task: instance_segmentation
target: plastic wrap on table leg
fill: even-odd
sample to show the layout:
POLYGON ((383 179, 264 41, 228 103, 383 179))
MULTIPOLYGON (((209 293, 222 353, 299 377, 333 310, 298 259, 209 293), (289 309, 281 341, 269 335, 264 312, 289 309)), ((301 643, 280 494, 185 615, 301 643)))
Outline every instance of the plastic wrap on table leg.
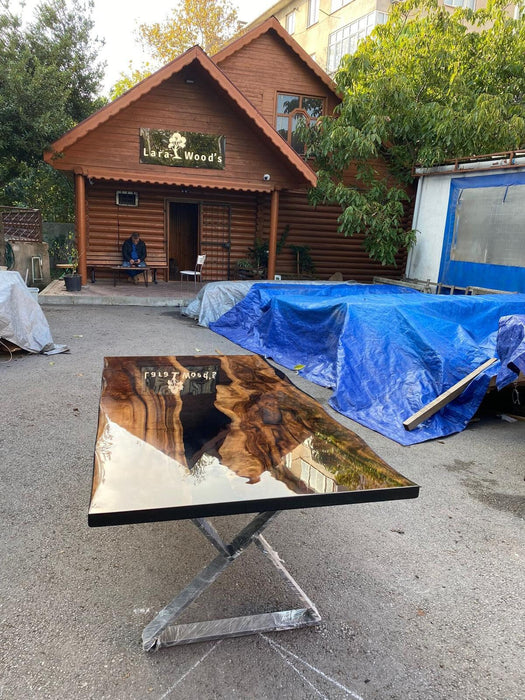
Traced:
POLYGON ((166 627, 172 622, 217 579, 224 569, 231 565, 232 561, 226 558, 222 555, 218 555, 215 559, 196 576, 185 589, 178 594, 165 608, 161 610, 153 620, 144 628, 142 636, 143 648, 147 651, 158 646, 158 638, 166 627))
POLYGON ((245 636, 264 632, 283 631, 305 626, 318 624, 321 618, 316 610, 302 609, 280 611, 251 616, 237 617, 190 624, 170 626, 165 629, 158 639, 157 648, 221 639, 231 637, 245 636))

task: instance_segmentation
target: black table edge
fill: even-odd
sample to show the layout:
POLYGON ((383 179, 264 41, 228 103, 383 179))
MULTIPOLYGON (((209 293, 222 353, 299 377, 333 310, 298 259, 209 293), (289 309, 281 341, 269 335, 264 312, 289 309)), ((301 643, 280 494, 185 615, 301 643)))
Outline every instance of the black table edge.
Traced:
POLYGON ((236 501, 220 503, 208 503, 182 506, 88 514, 88 526, 93 527, 145 523, 251 513, 270 511, 362 503, 368 503, 418 498, 420 486, 414 484, 408 486, 369 490, 342 492, 330 494, 308 494, 277 498, 257 499, 246 501, 236 501))

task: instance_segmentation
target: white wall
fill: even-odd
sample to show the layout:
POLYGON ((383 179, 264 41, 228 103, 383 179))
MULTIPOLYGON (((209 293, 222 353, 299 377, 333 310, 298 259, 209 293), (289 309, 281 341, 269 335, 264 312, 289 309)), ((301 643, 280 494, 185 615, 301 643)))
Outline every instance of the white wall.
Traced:
MULTIPOLYGON (((481 162, 474 164, 468 165, 469 170, 451 173, 445 171, 452 166, 446 166, 434 169, 438 174, 419 176, 417 195, 412 227, 417 231, 417 241, 408 256, 405 274, 407 278, 423 280, 429 280, 434 283, 438 281, 450 191, 450 183, 452 179, 457 178, 488 176, 496 174, 523 172, 522 168, 511 168, 476 171, 476 168, 497 165, 494 163, 481 162)), ((521 162, 522 158, 516 159, 521 162)))
POLYGON ((407 262, 406 277, 426 281, 437 282, 440 264, 448 205, 451 177, 447 175, 438 175, 434 176, 423 176, 419 178, 416 205, 412 227, 417 231, 417 241, 410 253, 407 262))

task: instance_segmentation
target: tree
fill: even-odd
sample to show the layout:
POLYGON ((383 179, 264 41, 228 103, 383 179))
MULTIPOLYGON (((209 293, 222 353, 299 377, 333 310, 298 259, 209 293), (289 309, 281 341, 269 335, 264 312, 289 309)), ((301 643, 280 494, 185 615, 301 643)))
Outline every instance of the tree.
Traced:
POLYGON ((120 79, 112 89, 110 98, 114 99, 159 68, 169 62, 188 49, 197 44, 208 54, 216 53, 224 44, 238 32, 240 27, 237 10, 229 0, 182 0, 163 23, 141 24, 138 29, 138 38, 143 47, 152 57, 152 63, 147 63, 138 68, 134 68, 131 61, 129 65, 129 73, 122 73, 120 79))
POLYGON ((476 11, 439 7, 436 0, 407 0, 394 5, 388 22, 377 27, 371 35, 360 43, 354 55, 344 57, 335 79, 343 100, 336 118, 321 118, 317 129, 311 129, 307 135, 308 155, 316 158, 320 185, 312 192, 312 203, 335 202, 341 205, 340 229, 346 236, 360 231, 365 234, 365 245, 371 257, 385 264, 392 264, 397 250, 415 241, 415 233, 404 229, 401 223, 407 197, 404 187, 413 181, 413 166, 430 166, 452 158, 517 149, 525 145, 525 19, 512 20, 505 11, 505 0, 490 0, 486 9, 476 11), (359 187, 346 187, 342 181, 342 173, 352 163, 356 164, 359 187), (383 158, 395 180, 380 178, 372 165, 376 158, 383 158))
POLYGON ((37 7, 33 22, 24 28, 20 19, 9 10, 9 0, 0 0, 0 165, 0 203, 41 208, 44 218, 49 218, 54 207, 70 218, 72 214, 72 188, 64 177, 42 162, 42 153, 49 144, 104 103, 96 95, 100 88, 104 67, 96 61, 100 42, 92 37, 93 22, 90 16, 94 1, 72 0, 70 8, 65 0, 48 0, 37 7), (50 186, 54 196, 53 200, 45 193, 50 186))

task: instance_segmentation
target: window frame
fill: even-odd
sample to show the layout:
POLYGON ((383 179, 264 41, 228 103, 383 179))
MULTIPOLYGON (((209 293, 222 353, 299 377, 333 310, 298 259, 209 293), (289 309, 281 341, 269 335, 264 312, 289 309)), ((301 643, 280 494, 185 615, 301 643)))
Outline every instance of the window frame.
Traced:
POLYGON ((444 5, 449 7, 460 8, 475 10, 476 8, 476 0, 444 0, 444 5))
POLYGON ((308 0, 307 21, 307 28, 312 26, 319 22, 320 4, 320 0, 308 0))
POLYGON ((295 32, 295 28, 296 12, 297 11, 293 10, 285 16, 285 27, 287 32, 292 36, 295 32))
POLYGON ((342 58, 345 55, 354 53, 357 47, 357 43, 371 33, 375 27, 386 22, 388 18, 388 13, 376 10, 356 18, 344 26, 337 29, 328 35, 327 56, 327 72, 330 74, 337 71, 342 58), (360 24, 364 24, 364 28, 360 29, 360 24))
MULTIPOLYGON (((473 286, 510 291, 525 291, 525 267, 517 264, 505 264, 501 259, 492 257, 485 262, 475 262, 476 258, 459 254, 452 248, 457 245, 458 210, 461 206, 460 198, 464 190, 477 188, 483 192, 488 188, 500 188, 502 201, 507 199, 508 195, 506 191, 516 185, 525 188, 525 173, 521 172, 510 173, 503 171, 483 174, 473 174, 450 178, 449 192, 438 282, 449 286, 464 287, 473 286)), ((501 245, 503 241, 498 231, 506 227, 490 222, 488 226, 501 245)), ((518 190, 516 194, 521 204, 523 197, 518 190)))
POLYGON ((350 3, 353 0, 331 0, 331 7, 330 12, 333 13, 350 3))
POLYGON ((276 93, 275 108, 275 130, 279 133, 277 123, 279 119, 288 119, 287 133, 287 137, 280 135, 299 155, 304 155, 304 147, 302 151, 297 151, 293 144, 293 136, 294 132, 293 125, 294 120, 297 116, 302 115, 309 126, 315 124, 320 117, 325 115, 326 111, 326 97, 317 95, 306 95, 279 91, 276 93), (297 107, 290 112, 278 112, 279 96, 286 96, 298 98, 299 102, 297 107), (318 117, 311 116, 303 105, 305 99, 311 99, 320 100, 321 104, 321 113, 318 117))

